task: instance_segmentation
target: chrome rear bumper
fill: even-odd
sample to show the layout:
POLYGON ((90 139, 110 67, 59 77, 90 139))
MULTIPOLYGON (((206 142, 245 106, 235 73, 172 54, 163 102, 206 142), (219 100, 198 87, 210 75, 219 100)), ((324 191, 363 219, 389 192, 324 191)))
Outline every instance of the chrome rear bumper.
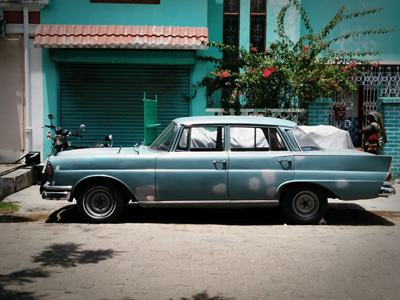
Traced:
POLYGON ((395 189, 392 185, 393 185, 393 182, 385 181, 383 184, 383 185, 380 190, 379 196, 382 197, 388 197, 396 194, 396 190, 395 189))
POLYGON ((42 197, 43 199, 54 200, 69 200, 71 195, 72 186, 52 186, 47 182, 43 187, 42 197))

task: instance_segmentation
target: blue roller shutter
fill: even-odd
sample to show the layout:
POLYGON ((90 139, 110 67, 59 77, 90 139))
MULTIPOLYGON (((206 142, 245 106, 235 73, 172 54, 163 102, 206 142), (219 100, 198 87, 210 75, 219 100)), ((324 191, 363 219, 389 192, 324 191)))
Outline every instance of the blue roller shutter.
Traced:
POLYGON ((172 119, 189 115, 189 102, 182 97, 182 95, 189 95, 190 83, 190 66, 117 65, 103 64, 74 64, 60 63, 60 123, 63 128, 74 130, 81 124, 85 124, 86 130, 81 135, 85 137, 78 144, 87 146, 94 142, 101 142, 106 134, 112 134, 114 139, 114 146, 131 146, 137 143, 141 143, 144 137, 143 95, 146 91, 146 98, 153 99, 157 94, 158 102, 158 123, 162 123, 158 129, 159 133, 169 124, 172 119))

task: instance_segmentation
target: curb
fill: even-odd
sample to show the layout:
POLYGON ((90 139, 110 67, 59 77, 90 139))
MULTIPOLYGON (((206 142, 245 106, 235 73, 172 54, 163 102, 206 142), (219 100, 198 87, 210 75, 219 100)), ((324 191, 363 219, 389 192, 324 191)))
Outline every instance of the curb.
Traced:
POLYGON ((37 171, 36 167, 32 166, 25 166, 25 167, 13 171, 0 177, 0 201, 10 195, 37 183, 38 179, 37 171))

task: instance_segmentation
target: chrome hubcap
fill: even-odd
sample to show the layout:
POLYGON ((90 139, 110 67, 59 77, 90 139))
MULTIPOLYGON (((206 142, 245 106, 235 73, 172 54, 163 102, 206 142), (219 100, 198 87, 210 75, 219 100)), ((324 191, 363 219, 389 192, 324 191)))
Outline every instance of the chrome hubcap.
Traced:
POLYGON ((301 192, 296 195, 293 202, 293 206, 294 212, 298 215, 302 217, 310 217, 312 216, 318 211, 319 207, 319 200, 316 194, 312 193, 314 192, 306 191, 308 192, 301 192))
POLYGON ((89 190, 86 194, 83 200, 84 202, 84 208, 87 213, 91 216, 95 218, 103 218, 108 216, 112 214, 116 207, 116 202, 113 193, 109 189, 102 187, 96 187, 89 190))

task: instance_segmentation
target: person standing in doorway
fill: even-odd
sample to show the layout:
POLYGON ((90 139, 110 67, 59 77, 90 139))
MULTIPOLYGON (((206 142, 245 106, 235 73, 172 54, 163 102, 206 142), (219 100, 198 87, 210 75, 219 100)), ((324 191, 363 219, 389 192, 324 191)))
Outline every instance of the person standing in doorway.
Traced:
POLYGON ((384 126, 383 119, 381 114, 377 112, 371 112, 367 117, 367 125, 360 131, 364 135, 363 142, 363 147, 365 152, 376 154, 383 154, 383 148, 385 143, 387 143, 387 137, 384 126))

